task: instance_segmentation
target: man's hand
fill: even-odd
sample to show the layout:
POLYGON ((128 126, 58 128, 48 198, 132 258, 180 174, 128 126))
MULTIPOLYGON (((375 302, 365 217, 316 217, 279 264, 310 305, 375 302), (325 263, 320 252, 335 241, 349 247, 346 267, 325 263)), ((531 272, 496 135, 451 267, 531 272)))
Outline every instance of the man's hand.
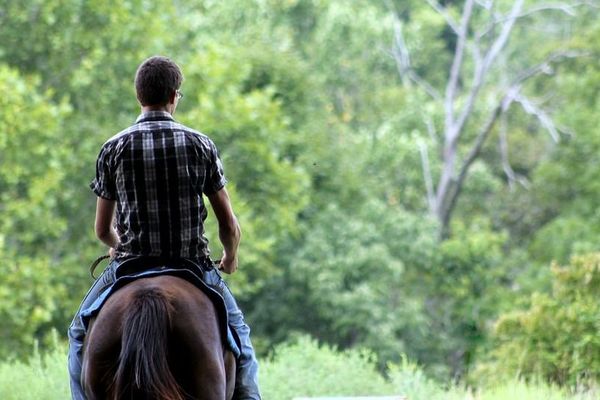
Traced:
POLYGON ((230 274, 234 273, 237 269, 238 265, 238 261, 237 257, 228 257, 228 255, 224 252, 219 265, 219 269, 228 274, 230 274))

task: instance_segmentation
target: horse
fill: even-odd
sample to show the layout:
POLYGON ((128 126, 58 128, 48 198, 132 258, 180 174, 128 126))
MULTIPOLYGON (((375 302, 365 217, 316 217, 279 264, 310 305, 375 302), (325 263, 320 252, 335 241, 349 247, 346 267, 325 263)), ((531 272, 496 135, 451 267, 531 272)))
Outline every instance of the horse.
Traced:
POLYGON ((82 384, 88 400, 119 400, 124 399, 147 400, 228 400, 232 399, 235 383, 235 358, 224 342, 215 305, 203 291, 184 279, 174 276, 162 275, 133 280, 110 296, 95 318, 90 323, 83 350, 82 384))

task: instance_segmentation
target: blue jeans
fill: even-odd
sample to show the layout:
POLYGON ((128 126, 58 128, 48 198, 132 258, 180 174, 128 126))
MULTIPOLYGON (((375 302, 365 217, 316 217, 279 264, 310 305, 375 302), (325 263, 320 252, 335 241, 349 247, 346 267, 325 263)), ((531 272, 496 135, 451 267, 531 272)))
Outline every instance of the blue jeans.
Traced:
MULTIPOLYGON (((218 270, 214 268, 204 272, 202 278, 206 284, 222 295, 227 311, 229 324, 235 331, 241 342, 241 356, 237 359, 236 386, 233 399, 238 400, 260 400, 261 398, 258 386, 258 365, 250 339, 250 328, 244 321, 243 315, 236 302, 230 290, 222 278, 218 270)), ((83 341, 86 333, 80 315, 81 311, 91 306, 103 291, 116 281, 116 269, 119 263, 112 261, 101 275, 94 283, 84 298, 68 330, 69 347, 68 356, 68 366, 70 378, 71 395, 73 400, 82 400, 86 399, 81 383, 83 341)))

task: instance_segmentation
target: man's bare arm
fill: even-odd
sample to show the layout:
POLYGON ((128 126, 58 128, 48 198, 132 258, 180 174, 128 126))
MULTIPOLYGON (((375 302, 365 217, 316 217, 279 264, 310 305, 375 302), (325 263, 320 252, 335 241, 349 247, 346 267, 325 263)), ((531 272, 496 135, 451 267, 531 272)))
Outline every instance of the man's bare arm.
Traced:
POLYGON ((238 266, 238 249, 241 236, 241 230, 237 219, 233 211, 227 190, 223 188, 208 197, 213 209, 218 222, 219 230, 219 237, 224 249, 224 253, 219 268, 225 272, 230 274, 236 271, 238 266))
POLYGON ((113 226, 114 214, 115 216, 116 202, 113 200, 109 200, 99 197, 97 197, 97 203, 95 225, 95 232, 97 237, 105 244, 111 248, 111 254, 119 243, 119 238, 113 226))

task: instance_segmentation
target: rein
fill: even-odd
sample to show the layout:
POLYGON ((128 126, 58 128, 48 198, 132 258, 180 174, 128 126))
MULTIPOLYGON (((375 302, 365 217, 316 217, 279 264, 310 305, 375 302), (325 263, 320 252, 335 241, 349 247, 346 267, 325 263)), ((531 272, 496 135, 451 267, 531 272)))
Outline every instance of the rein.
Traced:
POLYGON ((106 259, 110 258, 110 255, 104 255, 99 257, 91 264, 90 269, 90 274, 94 280, 98 278, 94 275, 95 268, 96 269, 100 262, 101 262, 106 259))

